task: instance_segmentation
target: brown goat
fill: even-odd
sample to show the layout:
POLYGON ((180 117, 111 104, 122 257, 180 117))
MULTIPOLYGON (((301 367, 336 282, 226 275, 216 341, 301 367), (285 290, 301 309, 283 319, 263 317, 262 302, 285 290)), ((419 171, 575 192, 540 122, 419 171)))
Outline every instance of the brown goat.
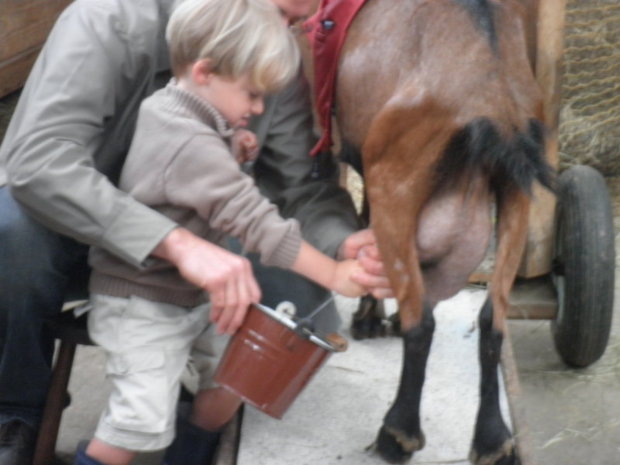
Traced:
POLYGON ((433 310, 437 303, 459 292, 483 259, 495 225, 497 248, 489 295, 479 316, 480 331, 481 397, 472 445, 471 462, 480 465, 518 464, 511 433, 503 421, 499 406, 498 367, 509 295, 523 251, 527 234, 531 187, 537 181, 552 189, 553 173, 545 161, 541 97, 527 55, 521 3, 509 0, 369 0, 354 18, 344 44, 337 73, 336 116, 343 146, 342 156, 363 172, 370 211, 370 223, 375 232, 386 270, 397 299, 404 345, 404 359, 398 395, 385 417, 375 445, 383 458, 392 463, 404 462, 425 444, 418 411, 434 326, 433 310), (497 212, 494 225, 492 211, 497 212))

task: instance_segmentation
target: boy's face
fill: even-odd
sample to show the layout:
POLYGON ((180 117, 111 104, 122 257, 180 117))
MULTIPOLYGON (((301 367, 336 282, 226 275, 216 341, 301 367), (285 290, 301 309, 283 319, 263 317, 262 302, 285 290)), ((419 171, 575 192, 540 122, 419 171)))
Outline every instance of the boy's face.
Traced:
POLYGON ((264 109, 263 93, 258 91, 251 86, 248 76, 244 76, 237 79, 227 78, 216 74, 210 73, 205 85, 199 86, 198 92, 221 113, 231 127, 246 127, 251 116, 262 113, 264 109))
POLYGON ((292 23, 299 19, 306 17, 312 12, 318 0, 271 0, 280 10, 283 16, 286 18, 289 23, 292 23))

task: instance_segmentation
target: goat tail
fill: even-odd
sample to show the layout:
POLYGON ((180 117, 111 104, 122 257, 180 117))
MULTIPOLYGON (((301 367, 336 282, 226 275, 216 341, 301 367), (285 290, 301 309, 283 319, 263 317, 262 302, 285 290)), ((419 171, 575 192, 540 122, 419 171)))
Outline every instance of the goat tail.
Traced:
POLYGON ((527 131, 515 132, 510 138, 504 137, 490 118, 478 118, 473 120, 453 135, 437 166, 437 186, 447 185, 465 179, 475 173, 481 173, 489 178, 493 190, 498 193, 515 189, 531 194, 534 180, 551 191, 555 191, 555 171, 545 160, 545 128, 539 120, 530 119, 527 131))

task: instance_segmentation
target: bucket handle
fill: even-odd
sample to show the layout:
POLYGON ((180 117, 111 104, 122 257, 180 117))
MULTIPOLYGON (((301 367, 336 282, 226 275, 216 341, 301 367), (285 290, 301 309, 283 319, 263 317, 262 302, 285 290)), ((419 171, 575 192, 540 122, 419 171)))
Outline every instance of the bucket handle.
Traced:
POLYGON ((314 326, 312 320, 317 314, 328 306, 334 299, 333 295, 332 295, 310 313, 304 317, 296 321, 297 325, 295 331, 302 337, 308 339, 313 334, 314 330, 314 326))

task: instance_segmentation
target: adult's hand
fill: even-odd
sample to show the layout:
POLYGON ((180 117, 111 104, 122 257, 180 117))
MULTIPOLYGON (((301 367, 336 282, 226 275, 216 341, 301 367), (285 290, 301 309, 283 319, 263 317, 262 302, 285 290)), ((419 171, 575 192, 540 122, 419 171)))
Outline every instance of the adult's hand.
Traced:
POLYGON ((217 324, 218 332, 233 334, 243 322, 249 305, 260 301, 261 293, 253 274, 251 264, 247 259, 200 238, 184 228, 177 228, 167 235, 151 254, 169 261, 177 267, 183 277, 189 282, 203 289, 209 293, 211 304, 211 320, 217 324))
POLYGON ((338 254, 340 259, 357 259, 363 270, 352 277, 355 282, 367 288, 372 295, 377 298, 384 298, 393 297, 393 293, 386 275, 383 264, 377 245, 375 235, 371 229, 365 229, 352 234, 346 238, 341 246, 338 254))

